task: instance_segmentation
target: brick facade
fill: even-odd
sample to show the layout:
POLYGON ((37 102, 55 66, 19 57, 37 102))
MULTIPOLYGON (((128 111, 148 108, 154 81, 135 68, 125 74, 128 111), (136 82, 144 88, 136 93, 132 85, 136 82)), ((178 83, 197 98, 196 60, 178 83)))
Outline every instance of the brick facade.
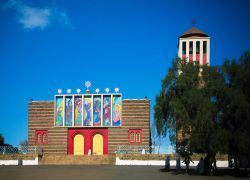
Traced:
MULTIPOLYGON (((28 141, 29 145, 36 145, 36 131, 48 130, 48 139, 46 144, 39 144, 39 146, 43 148, 43 154, 68 154, 68 127, 54 127, 54 101, 33 101, 29 103, 28 110, 28 141)), ((140 129, 142 133, 142 137, 141 143, 135 145, 142 145, 149 146, 150 140, 150 101, 147 99, 143 99, 139 100, 138 99, 134 100, 122 100, 122 123, 121 127, 108 127, 108 154, 114 153, 119 145, 130 145, 128 136, 129 130, 134 129, 140 129)), ((75 127, 79 129, 84 129, 84 127, 75 127)), ((92 127, 93 129, 98 127, 92 127)))

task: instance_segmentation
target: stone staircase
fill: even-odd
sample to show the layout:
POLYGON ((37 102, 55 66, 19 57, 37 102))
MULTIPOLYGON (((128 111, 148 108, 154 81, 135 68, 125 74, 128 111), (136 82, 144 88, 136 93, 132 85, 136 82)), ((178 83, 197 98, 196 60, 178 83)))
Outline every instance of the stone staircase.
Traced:
POLYGON ((86 155, 82 156, 66 155, 44 155, 40 161, 39 164, 44 165, 53 165, 51 164, 58 165, 74 165, 78 164, 87 165, 98 165, 102 164, 103 165, 105 164, 114 165, 116 161, 116 157, 115 154, 111 155, 101 155, 103 156, 93 155, 90 156, 86 155))

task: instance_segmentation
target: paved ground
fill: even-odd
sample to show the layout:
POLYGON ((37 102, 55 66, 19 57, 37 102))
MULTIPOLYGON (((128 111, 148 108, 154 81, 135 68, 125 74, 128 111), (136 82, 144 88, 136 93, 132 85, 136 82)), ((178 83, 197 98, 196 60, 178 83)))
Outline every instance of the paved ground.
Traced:
POLYGON ((205 176, 199 176, 194 174, 190 175, 186 174, 182 172, 177 173, 174 171, 167 172, 162 169, 162 167, 148 166, 122 166, 100 165, 95 166, 85 165, 42 165, 38 166, 0 166, 0 180, 58 180, 120 180, 168 180, 190 180, 203 180, 214 179, 218 180, 243 179, 238 177, 236 178, 232 176, 220 174, 220 176, 215 176, 211 177, 205 176))

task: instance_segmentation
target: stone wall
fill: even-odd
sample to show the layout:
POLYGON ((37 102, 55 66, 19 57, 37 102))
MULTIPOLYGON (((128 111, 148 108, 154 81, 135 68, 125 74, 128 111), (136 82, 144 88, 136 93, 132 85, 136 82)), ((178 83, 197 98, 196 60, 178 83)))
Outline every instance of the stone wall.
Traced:
POLYGON ((67 154, 67 128, 61 127, 54 128, 54 102, 52 101, 47 102, 43 101, 35 102, 34 101, 29 103, 28 119, 28 141, 29 145, 36 145, 35 142, 35 130, 48 130, 48 144, 37 145, 41 147, 42 147, 44 155, 45 154, 67 154))
MULTIPOLYGON (((48 144, 37 145, 43 148, 43 154, 67 154, 67 137, 68 131, 66 127, 54 127, 54 101, 33 101, 29 103, 28 118, 28 141, 29 145, 36 145, 35 136, 35 130, 48 130, 48 144)), ((128 133, 129 129, 142 129, 142 140, 141 144, 136 145, 142 145, 149 146, 150 138, 150 101, 147 99, 140 100, 122 100, 122 127, 112 127, 108 128, 108 154, 114 153, 119 145, 129 145, 128 137, 128 133)))
POLYGON ((108 132, 109 134, 109 151, 110 153, 114 153, 119 145, 130 145, 128 139, 128 133, 129 129, 141 129, 142 131, 142 143, 140 144, 133 144, 136 145, 142 145, 149 146, 150 134, 150 101, 146 99, 142 99, 144 100, 123 100, 122 105, 123 109, 122 114, 122 125, 121 127, 113 128, 109 128, 108 132))

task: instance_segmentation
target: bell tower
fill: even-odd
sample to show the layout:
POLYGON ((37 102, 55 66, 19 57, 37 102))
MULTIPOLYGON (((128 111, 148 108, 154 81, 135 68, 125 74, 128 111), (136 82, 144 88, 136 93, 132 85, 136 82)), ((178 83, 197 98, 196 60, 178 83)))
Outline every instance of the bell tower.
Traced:
POLYGON ((201 64, 199 65, 203 65, 207 64, 210 65, 210 37, 205 33, 195 27, 193 27, 191 28, 180 36, 179 38, 178 47, 178 57, 182 58, 183 59, 187 59, 188 62, 193 61, 197 61, 201 64))

